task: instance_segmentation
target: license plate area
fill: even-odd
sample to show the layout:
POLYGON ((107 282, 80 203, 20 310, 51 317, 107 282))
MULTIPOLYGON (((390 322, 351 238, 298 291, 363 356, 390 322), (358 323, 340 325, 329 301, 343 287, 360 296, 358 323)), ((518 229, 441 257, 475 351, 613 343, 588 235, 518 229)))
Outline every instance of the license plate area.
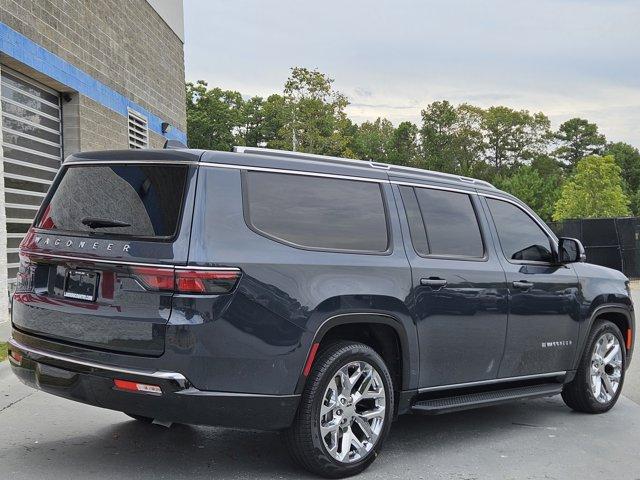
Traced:
POLYGON ((64 297, 73 299, 92 302, 96 300, 96 295, 99 278, 99 274, 95 272, 84 270, 69 270, 66 275, 63 295, 64 297))

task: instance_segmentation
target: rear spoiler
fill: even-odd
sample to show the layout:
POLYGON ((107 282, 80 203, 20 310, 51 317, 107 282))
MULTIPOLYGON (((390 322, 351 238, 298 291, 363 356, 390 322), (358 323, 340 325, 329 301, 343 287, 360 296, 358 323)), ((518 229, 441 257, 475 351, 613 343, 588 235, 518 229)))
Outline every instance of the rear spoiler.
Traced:
POLYGON ((140 161, 145 162, 151 161, 161 163, 164 161, 171 163, 180 162, 199 162, 203 152, 202 150, 188 149, 173 147, 158 150, 148 149, 114 150, 79 152, 71 155, 65 159, 64 165, 72 165, 78 163, 89 164, 94 162, 101 163, 123 163, 140 161))
POLYGON ((183 143, 177 140, 171 140, 167 139, 163 147, 163 149, 186 149, 189 147, 183 143))

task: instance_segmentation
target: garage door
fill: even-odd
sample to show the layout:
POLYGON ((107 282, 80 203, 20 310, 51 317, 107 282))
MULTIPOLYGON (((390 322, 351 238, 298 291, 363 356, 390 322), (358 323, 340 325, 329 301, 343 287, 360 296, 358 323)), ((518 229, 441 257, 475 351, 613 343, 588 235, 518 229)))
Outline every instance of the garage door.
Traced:
POLYGON ((57 92, 19 73, 2 66, 1 74, 2 142, 4 157, 5 204, 7 223, 8 278, 11 283, 15 281, 18 264, 18 245, 29 227, 61 163, 62 152, 60 97, 57 92))

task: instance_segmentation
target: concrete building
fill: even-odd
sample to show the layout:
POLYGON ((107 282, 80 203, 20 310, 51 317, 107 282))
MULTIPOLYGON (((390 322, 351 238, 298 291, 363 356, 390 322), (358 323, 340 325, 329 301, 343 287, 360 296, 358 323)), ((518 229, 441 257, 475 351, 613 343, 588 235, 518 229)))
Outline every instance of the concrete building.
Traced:
POLYGON ((161 148, 167 138, 186 142, 186 119, 184 89, 184 36, 182 0, 0 0, 1 147, 3 160, 0 164, 0 262, 0 313, 4 309, 18 265, 18 246, 62 161, 68 155, 78 151, 124 148, 161 148))

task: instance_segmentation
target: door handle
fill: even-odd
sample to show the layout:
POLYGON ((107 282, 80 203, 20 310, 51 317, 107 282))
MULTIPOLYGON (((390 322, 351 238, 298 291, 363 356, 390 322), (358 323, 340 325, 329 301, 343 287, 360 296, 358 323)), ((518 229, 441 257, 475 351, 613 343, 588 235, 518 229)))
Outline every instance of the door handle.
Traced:
POLYGON ((420 280, 420 284, 424 286, 429 286, 433 288, 439 289, 445 287, 447 284, 447 280, 441 278, 431 277, 429 278, 421 278, 420 280))
POLYGON ((531 282, 527 281, 514 281, 513 284, 514 287, 520 289, 527 290, 533 287, 535 285, 531 282))

